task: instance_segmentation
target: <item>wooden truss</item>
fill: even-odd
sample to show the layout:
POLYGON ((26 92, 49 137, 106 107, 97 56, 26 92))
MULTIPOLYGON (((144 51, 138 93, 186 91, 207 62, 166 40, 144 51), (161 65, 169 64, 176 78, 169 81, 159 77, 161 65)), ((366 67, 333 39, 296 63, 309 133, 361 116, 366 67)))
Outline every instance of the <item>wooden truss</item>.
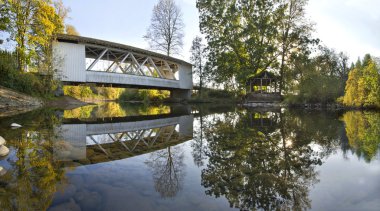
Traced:
POLYGON ((153 77, 158 78, 174 80, 178 80, 175 75, 178 70, 178 64, 177 64, 158 58, 131 52, 119 49, 112 49, 104 47, 98 46, 86 45, 85 49, 86 51, 86 71, 99 71, 111 73, 119 73, 153 77))
POLYGON ((110 152, 106 149, 108 144, 109 145, 118 143, 126 150, 132 153, 138 148, 140 150, 147 150, 152 147, 156 144, 161 143, 165 143, 169 141, 172 141, 178 138, 178 134, 176 134, 176 125, 171 125, 173 126, 168 126, 157 128, 138 130, 112 134, 92 135, 87 136, 87 145, 97 145, 100 150, 104 152, 108 156, 110 156, 110 152))

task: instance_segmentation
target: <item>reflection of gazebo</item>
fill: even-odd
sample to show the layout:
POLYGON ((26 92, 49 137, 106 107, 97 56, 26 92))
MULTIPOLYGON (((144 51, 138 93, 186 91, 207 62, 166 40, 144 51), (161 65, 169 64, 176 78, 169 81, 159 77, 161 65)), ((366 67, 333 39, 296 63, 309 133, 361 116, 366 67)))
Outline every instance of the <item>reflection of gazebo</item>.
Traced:
POLYGON ((280 110, 276 110, 272 112, 260 111, 256 111, 250 112, 248 113, 249 117, 249 126, 258 130, 266 134, 270 133, 274 131, 278 125, 279 115, 280 110))
POLYGON ((247 81, 246 86, 248 87, 247 92, 248 93, 278 93, 279 91, 279 86, 278 77, 274 74, 270 72, 264 71, 262 71, 248 78, 247 81))

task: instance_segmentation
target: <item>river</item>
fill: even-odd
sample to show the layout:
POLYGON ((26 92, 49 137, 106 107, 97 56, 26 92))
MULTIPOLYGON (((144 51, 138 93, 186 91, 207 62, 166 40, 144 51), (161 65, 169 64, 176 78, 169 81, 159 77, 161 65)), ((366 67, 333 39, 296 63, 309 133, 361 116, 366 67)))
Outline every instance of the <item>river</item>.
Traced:
POLYGON ((0 160, 1 173, 0 180, 0 205, 2 210, 192 210, 334 210, 379 210, 380 203, 380 113, 368 111, 322 111, 279 109, 248 109, 217 105, 190 106, 172 105, 147 106, 136 104, 120 104, 111 102, 68 110, 42 109, 15 116, 0 118, 0 133, 11 152, 0 160), (10 123, 22 124, 21 128, 11 129, 10 123))

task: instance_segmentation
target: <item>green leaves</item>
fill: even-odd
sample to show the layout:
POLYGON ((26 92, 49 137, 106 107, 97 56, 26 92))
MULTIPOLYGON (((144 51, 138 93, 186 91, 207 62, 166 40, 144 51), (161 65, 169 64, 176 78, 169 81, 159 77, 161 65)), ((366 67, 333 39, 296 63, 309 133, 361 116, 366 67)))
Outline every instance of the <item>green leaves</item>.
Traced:
POLYGON ((198 0, 197 4, 200 14, 200 26, 201 32, 205 34, 208 42, 208 48, 210 52, 209 58, 210 64, 213 68, 213 75, 217 82, 224 82, 233 81, 243 88, 246 81, 247 75, 256 73, 259 70, 265 70, 269 69, 276 70, 281 62, 280 55, 284 55, 283 60, 294 50, 296 45, 301 45, 303 36, 307 34, 308 28, 301 24, 303 15, 303 11, 306 1, 304 0, 288 1, 268 0, 236 0, 230 1, 202 0, 198 0), (294 7, 288 12, 289 4, 298 6, 294 7))

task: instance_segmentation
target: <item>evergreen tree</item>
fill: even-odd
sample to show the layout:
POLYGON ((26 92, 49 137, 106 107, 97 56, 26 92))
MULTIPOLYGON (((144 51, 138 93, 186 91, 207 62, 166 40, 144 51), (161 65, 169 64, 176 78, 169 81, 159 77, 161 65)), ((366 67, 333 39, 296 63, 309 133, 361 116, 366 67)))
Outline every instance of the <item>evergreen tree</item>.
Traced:
POLYGON ((348 106, 361 107, 380 107, 380 78, 379 67, 368 53, 361 62, 360 60, 357 61, 354 69, 350 71, 348 79, 346 86, 345 93, 343 100, 343 103, 348 106))

